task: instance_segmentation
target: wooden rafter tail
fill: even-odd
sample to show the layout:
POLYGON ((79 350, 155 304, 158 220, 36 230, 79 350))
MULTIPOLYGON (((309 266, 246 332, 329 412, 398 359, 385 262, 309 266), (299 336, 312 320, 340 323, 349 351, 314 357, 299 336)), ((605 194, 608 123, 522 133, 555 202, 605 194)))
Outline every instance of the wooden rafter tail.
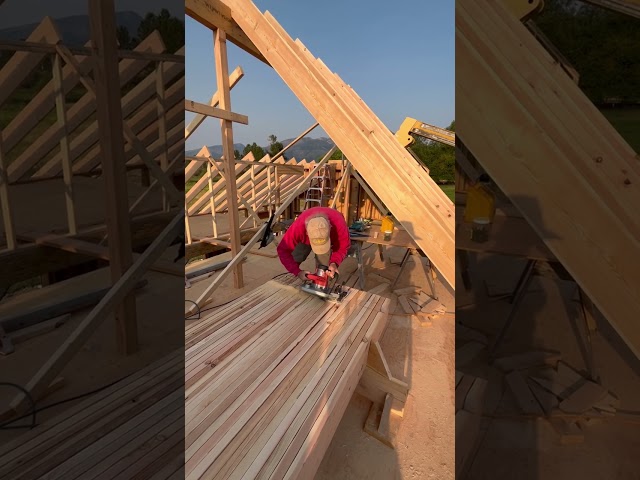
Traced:
MULTIPOLYGON (((167 226, 130 268, 126 271, 94 308, 67 338, 63 344, 58 348, 38 371, 25 387, 32 396, 38 396, 57 377, 68 362, 79 350, 112 311, 132 289, 145 273, 162 254, 175 238, 179 231, 185 216, 181 211, 167 226)), ((11 402, 11 408, 19 414, 28 403, 26 396, 21 393, 11 402)))
MULTIPOLYGON (((232 260, 223 271, 219 273, 217 277, 201 295, 196 302, 197 306, 193 305, 187 312, 187 316, 194 314, 198 309, 203 307, 215 289, 218 288, 231 271, 235 265, 239 263, 245 257, 256 242, 262 237, 266 224, 265 222, 255 234, 232 260)), ((312 177, 319 169, 323 165, 324 165, 335 151, 337 147, 334 146, 316 166, 307 177, 302 180, 299 185, 280 206, 274 213, 275 216, 282 214, 292 201, 300 195, 307 187, 312 177)))

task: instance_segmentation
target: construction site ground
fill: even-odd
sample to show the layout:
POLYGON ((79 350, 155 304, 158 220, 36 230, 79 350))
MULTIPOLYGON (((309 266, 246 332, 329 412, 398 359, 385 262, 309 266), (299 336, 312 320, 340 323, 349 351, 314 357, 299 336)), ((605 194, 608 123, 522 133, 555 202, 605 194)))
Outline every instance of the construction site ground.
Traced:
MULTIPOLYGON (((396 449, 392 449, 366 433, 363 429, 372 403, 357 393, 353 397, 327 451, 317 474, 316 479, 368 479, 453 478, 455 469, 454 452, 454 335, 453 296, 438 277, 436 283, 439 300, 446 308, 446 313, 433 319, 430 326, 422 325, 417 319, 402 315, 391 316, 381 344, 392 374, 411 385, 404 412, 395 436, 396 449)), ((277 257, 276 247, 274 243, 260 250, 254 247, 243 263, 244 288, 234 290, 232 274, 214 293, 209 308, 225 303, 286 272, 277 257)), ((386 249, 392 264, 386 266, 378 259, 377 247, 365 244, 363 250, 367 290, 394 279, 398 272, 403 253, 401 248, 386 249)), ((394 289, 415 285, 428 292, 429 288, 416 270, 416 266, 411 259, 394 289)), ((185 299, 196 300, 216 274, 205 279, 194 281, 189 289, 185 289, 185 299)), ((347 258, 340 268, 341 280, 347 280, 357 269, 355 258, 347 258)), ((231 258, 230 252, 211 258, 205 262, 222 262, 231 258)), ((313 259, 311 255, 301 267, 313 271, 313 259)), ((388 289, 380 295, 389 297, 393 295, 388 289)), ((185 302, 185 312, 190 303, 185 302)))
MULTIPOLYGON (((455 367, 463 373, 488 380, 484 398, 481 402, 486 420, 477 431, 465 430, 465 435, 475 435, 475 450, 469 459, 468 479, 512 478, 512 472, 518 472, 518 478, 526 480, 539 478, 638 479, 637 456, 640 451, 640 364, 605 320, 597 318, 597 332, 592 338, 594 362, 603 386, 620 400, 615 414, 601 418, 579 422, 575 437, 562 437, 546 418, 527 418, 520 409, 500 369, 488 365, 486 349, 479 352, 476 358, 462 366, 458 355, 455 367)), ((553 273, 541 269, 541 275, 535 275, 518 310, 518 315, 496 354, 497 357, 542 350, 559 352, 561 360, 586 377, 588 367, 573 329, 582 329, 581 307, 577 300, 576 284, 556 277, 553 273), (573 326, 571 319, 576 319, 578 327, 573 326)), ((457 321, 487 336, 489 346, 506 317, 509 306, 508 301, 488 297, 513 290, 525 261, 509 257, 479 254, 469 266, 474 288, 466 293, 459 278, 456 295, 457 321)), ((456 349, 469 342, 468 336, 456 331, 456 349)), ((456 448, 464 444, 469 439, 456 438, 456 448)))
MULTIPOLYGON (((178 295, 184 278, 171 274, 149 271, 143 276, 148 283, 136 292, 139 350, 135 353, 127 356, 119 353, 116 344, 116 328, 113 314, 109 315, 87 342, 65 367, 60 376, 63 380, 59 387, 36 404, 41 407, 87 393, 105 386, 139 370, 172 351, 183 348, 184 330, 183 319, 178 295)), ((3 381, 11 382, 24 386, 67 338, 92 309, 86 308, 74 313, 58 328, 16 344, 14 353, 0 357, 0 368, 3 373, 3 381)), ((65 297, 71 298, 79 292, 107 287, 110 283, 109 268, 104 268, 75 278, 69 283, 59 283, 52 286, 68 285, 55 296, 60 301, 65 297)), ((47 287, 22 292, 14 298, 6 297, 0 304, 4 306, 16 302, 18 313, 20 305, 33 303, 39 298, 50 303, 51 297, 42 295, 47 287)), ((81 402, 81 399, 37 412, 36 422, 40 424, 81 402)), ((12 399, 18 394, 17 390, 4 386, 0 391, 0 414, 4 413, 12 399)), ((21 434, 23 430, 2 430, 0 432, 0 445, 21 434)), ((161 258, 171 263, 178 253, 178 245, 168 248, 161 258)), ((28 425, 30 417, 21 422, 28 425)))

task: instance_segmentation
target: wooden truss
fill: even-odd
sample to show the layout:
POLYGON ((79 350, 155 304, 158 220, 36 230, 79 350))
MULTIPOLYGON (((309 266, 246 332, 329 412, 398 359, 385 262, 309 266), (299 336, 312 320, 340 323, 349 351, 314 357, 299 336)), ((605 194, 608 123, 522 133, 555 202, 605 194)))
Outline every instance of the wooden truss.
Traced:
MULTIPOLYGON (((143 39, 134 51, 124 52, 116 49, 114 0, 90 0, 91 48, 70 48, 63 44, 53 22, 47 17, 24 42, 0 42, 0 48, 17 52, 0 71, 0 103, 5 101, 46 55, 52 55, 53 77, 10 122, 0 136, 0 191, 6 246, 0 253, 4 265, 11 265, 43 248, 109 260, 113 286, 29 382, 26 388, 32 397, 39 398, 104 319, 115 312, 119 350, 127 354, 137 349, 137 332, 135 300, 131 292, 180 232, 183 216, 181 209, 183 194, 175 187, 170 175, 177 168, 183 155, 182 132, 183 124, 184 48, 175 55, 163 54, 164 46, 157 31, 143 39), (12 212, 12 193, 18 184, 33 183, 60 177, 63 181, 67 226, 66 232, 33 234, 20 232, 12 212), (81 225, 76 212, 75 188, 78 176, 99 171, 104 179, 107 214, 104 225, 81 225), (164 229, 141 256, 132 252, 132 223, 139 218, 132 215, 153 190, 162 187, 162 203, 156 210, 165 218, 164 229), (130 204, 126 172, 129 167, 144 167, 155 179, 136 200, 130 204), (25 141, 25 135, 44 119, 54 106, 57 121, 23 149, 15 153, 14 148, 25 141), (155 65, 153 71, 123 96, 120 89, 146 68, 155 65), (87 92, 69 108, 66 104, 65 96, 81 82, 87 92), (77 237, 104 233, 109 240, 107 248, 77 237), (94 113, 97 120, 88 121, 94 113)), ((21 393, 11 404, 13 411, 23 411, 28 398, 21 393)))
POLYGON ((453 204, 410 154, 399 144, 392 134, 348 85, 326 67, 320 60, 313 57, 299 40, 293 41, 272 16, 266 11, 263 15, 250 0, 186 0, 186 14, 216 31, 224 30, 231 41, 259 59, 269 63, 328 134, 353 165, 364 182, 394 215, 438 269, 447 283, 454 287, 454 238, 455 224, 453 204))

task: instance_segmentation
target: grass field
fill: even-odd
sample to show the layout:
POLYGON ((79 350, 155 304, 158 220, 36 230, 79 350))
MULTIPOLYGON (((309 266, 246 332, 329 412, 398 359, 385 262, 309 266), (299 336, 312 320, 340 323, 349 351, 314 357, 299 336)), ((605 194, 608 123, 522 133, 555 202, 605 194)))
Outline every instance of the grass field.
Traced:
POLYGON ((442 190, 444 191, 451 200, 451 201, 455 201, 455 185, 441 185, 442 190))
POLYGON ((613 126, 635 151, 636 153, 640 153, 640 108, 613 108, 609 109, 602 109, 600 110, 613 126))

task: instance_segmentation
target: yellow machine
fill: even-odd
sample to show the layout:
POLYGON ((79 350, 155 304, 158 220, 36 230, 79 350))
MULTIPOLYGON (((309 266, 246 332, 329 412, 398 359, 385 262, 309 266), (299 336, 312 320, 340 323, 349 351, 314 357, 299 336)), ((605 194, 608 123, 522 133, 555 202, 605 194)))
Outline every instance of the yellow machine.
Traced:
POLYGON ((412 118, 407 117, 403 122, 395 135, 402 146, 406 148, 415 142, 413 135, 416 135, 448 145, 455 146, 455 136, 454 132, 422 122, 412 118))

